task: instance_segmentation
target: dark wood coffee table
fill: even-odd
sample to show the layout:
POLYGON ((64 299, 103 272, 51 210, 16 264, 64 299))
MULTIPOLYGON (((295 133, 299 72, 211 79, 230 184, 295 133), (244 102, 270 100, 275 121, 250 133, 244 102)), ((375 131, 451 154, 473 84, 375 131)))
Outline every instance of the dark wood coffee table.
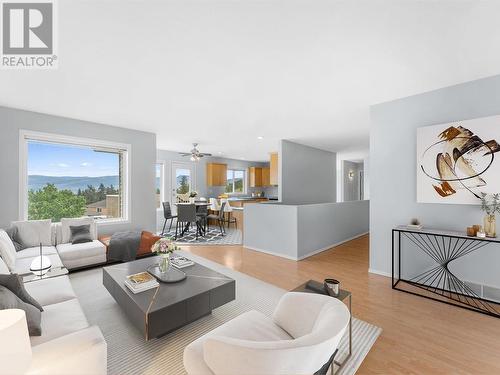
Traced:
POLYGON ((129 319, 144 335, 147 340, 161 336, 211 313, 212 310, 235 299, 235 280, 201 265, 196 263, 192 266, 182 269, 187 275, 186 279, 177 283, 169 284, 160 283, 159 287, 136 294, 132 293, 124 284, 125 276, 144 271, 150 266, 158 263, 158 257, 147 258, 103 268, 103 284, 123 310, 129 319))

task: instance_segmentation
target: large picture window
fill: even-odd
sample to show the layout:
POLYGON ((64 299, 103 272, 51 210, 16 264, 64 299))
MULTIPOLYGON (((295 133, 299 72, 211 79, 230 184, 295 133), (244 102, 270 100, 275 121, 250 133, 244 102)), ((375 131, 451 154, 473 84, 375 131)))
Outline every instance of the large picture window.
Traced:
POLYGON ((237 170, 227 169, 227 181, 225 191, 227 193, 245 193, 245 171, 241 170, 237 170))
POLYGON ((26 133, 22 135, 22 160, 25 169, 21 185, 23 189, 21 210, 24 218, 29 220, 50 219, 54 222, 58 222, 62 218, 89 216, 103 222, 128 220, 127 185, 128 147, 96 141, 54 135, 26 133))

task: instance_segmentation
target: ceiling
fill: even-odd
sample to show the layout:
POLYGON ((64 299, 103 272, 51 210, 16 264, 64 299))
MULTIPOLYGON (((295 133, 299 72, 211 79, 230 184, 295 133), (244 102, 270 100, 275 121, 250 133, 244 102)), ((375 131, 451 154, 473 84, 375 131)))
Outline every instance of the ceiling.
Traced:
POLYGON ((177 151, 189 151, 192 142, 198 142, 200 151, 235 158, 265 160, 269 151, 277 150, 278 139, 287 139, 331 151, 360 150, 369 147, 369 105, 491 75, 500 73, 500 1, 418 1, 252 0, 90 1, 58 1, 59 21, 59 70, 0 71, 0 105, 155 132, 158 148, 177 151))

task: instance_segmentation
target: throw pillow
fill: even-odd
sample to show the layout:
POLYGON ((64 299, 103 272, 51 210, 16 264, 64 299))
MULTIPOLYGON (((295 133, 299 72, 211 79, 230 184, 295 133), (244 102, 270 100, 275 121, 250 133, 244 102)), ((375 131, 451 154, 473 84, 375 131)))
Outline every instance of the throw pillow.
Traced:
POLYGON ((4 229, 10 238, 15 248, 16 252, 20 251, 28 247, 24 246, 18 237, 18 231, 17 227, 11 227, 7 229, 4 229))
POLYGON ((8 275, 0 275, 0 286, 3 286, 7 288, 11 291, 19 298, 24 302, 34 306, 41 311, 43 311, 43 307, 26 291, 22 277, 17 274, 10 274, 8 275))
POLYGON ((23 302, 22 300, 6 287, 0 285, 0 310, 7 309, 21 309, 25 311, 28 328, 29 336, 41 336, 41 312, 34 306, 28 303, 23 302))
POLYGON ((16 251, 14 245, 5 230, 0 230, 0 255, 10 270, 13 271, 15 267, 16 259, 16 251))
POLYGON ((94 218, 90 217, 84 217, 80 218, 61 218, 61 234, 60 243, 71 243, 71 233, 70 226, 90 225, 90 232, 92 236, 92 240, 97 239, 96 228, 96 224, 94 218))
POLYGON ((137 256, 145 255, 147 254, 151 254, 151 248, 161 237, 147 231, 142 231, 141 236, 141 238, 138 251, 137 252, 137 256))
POLYGON ((77 244, 81 243, 92 242, 92 237, 90 233, 90 226, 88 223, 87 225, 71 226, 70 225, 71 238, 70 240, 72 244, 77 244))

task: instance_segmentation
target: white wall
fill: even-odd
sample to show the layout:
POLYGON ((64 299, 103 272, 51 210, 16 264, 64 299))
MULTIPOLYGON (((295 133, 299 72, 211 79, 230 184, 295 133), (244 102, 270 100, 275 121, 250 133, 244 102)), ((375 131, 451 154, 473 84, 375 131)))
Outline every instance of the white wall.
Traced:
POLYGON ((367 200, 370 198, 370 181, 369 158, 369 154, 370 152, 368 148, 365 148, 357 150, 345 150, 337 153, 336 157, 337 161, 337 166, 336 164, 337 172, 337 202, 341 202, 344 201, 343 177, 342 177, 344 173, 343 168, 343 161, 353 161, 355 160, 363 163, 364 177, 364 199, 367 200))
POLYGON ((115 142, 131 144, 130 163, 130 192, 131 196, 130 217, 130 223, 120 223, 99 225, 99 234, 112 233, 116 231, 133 229, 142 230, 152 230, 156 227, 155 208, 155 173, 156 151, 156 135, 149 133, 72 119, 4 107, 0 107, 0 195, 2 199, 0 206, 0 227, 8 226, 11 221, 20 219, 19 214, 19 133, 20 129, 70 136, 99 139, 115 142))
POLYGON ((353 162, 346 160, 342 161, 343 199, 344 202, 349 201, 361 200, 360 193, 360 172, 363 172, 363 162, 353 162), (352 177, 348 176, 352 172, 352 177))
MULTIPOLYGON (((466 227, 476 223, 481 223, 484 215, 478 206, 443 204, 424 204, 416 202, 416 131, 418 127, 500 114, 500 75, 465 83, 405 98, 371 107, 370 160, 371 180, 370 239, 370 269, 375 272, 388 274, 391 270, 391 229, 398 224, 407 224, 412 217, 418 217, 425 227, 453 230, 464 232, 466 227)), ((468 280, 487 280, 489 284, 500 285, 500 275, 497 267, 490 266, 500 264, 500 252, 497 245, 495 251, 481 250, 467 257, 467 262, 462 263, 464 275, 468 280)))
POLYGON ((336 202, 336 153, 325 151, 288 141, 282 140, 280 145, 279 162, 279 177, 280 199, 283 203, 290 204, 306 204, 336 202))

